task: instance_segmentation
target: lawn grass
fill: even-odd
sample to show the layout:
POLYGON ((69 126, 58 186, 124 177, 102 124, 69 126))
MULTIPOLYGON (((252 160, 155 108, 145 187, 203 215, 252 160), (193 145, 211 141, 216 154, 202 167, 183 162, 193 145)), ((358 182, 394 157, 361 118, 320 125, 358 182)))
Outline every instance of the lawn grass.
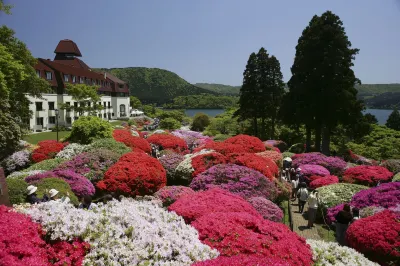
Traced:
MULTIPOLYGON (((36 144, 41 141, 46 140, 56 140, 57 138, 57 133, 55 132, 44 132, 40 133, 30 134, 23 137, 23 141, 24 140, 32 144, 36 144)), ((70 132, 68 131, 59 131, 59 140, 60 140, 66 137, 70 132)))
POLYGON ((335 236, 335 232, 331 229, 329 231, 329 227, 327 225, 323 224, 314 224, 314 225, 317 229, 318 234, 321 238, 323 240, 327 242, 336 242, 335 236))
POLYGON ((121 126, 122 122, 125 122, 123 121, 114 121, 110 122, 111 125, 116 126, 121 126))
POLYGON ((288 202, 289 201, 284 201, 280 203, 281 210, 282 208, 284 213, 283 223, 289 227, 290 227, 289 215, 288 202))

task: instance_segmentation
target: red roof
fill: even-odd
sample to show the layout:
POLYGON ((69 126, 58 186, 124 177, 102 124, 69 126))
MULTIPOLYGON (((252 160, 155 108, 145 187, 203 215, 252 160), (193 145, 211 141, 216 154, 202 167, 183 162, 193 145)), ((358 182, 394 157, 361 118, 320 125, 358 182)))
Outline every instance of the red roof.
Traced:
POLYGON ((61 63, 43 59, 39 58, 39 61, 43 62, 46 65, 64 74, 68 74, 78 76, 94 79, 105 80, 103 75, 86 69, 74 67, 70 65, 65 64, 61 64, 61 63))
POLYGON ((40 71, 40 77, 46 79, 46 72, 51 72, 52 74, 52 80, 48 80, 48 81, 51 85, 52 86, 57 86, 57 83, 53 69, 44 64, 40 61, 38 59, 37 63, 34 68, 36 69, 34 70, 40 71))
POLYGON ((88 70, 91 68, 85 63, 81 60, 77 58, 74 58, 70 60, 55 60, 53 61, 61 64, 68 65, 78 68, 82 68, 88 70))
POLYGON ((107 72, 103 72, 105 73, 107 78, 114 82, 115 83, 124 84, 127 82, 125 82, 113 75, 107 72))
POLYGON ((58 44, 54 52, 54 53, 67 54, 71 54, 77 56, 82 56, 82 55, 76 43, 71 40, 65 39, 66 40, 61 40, 58 44))

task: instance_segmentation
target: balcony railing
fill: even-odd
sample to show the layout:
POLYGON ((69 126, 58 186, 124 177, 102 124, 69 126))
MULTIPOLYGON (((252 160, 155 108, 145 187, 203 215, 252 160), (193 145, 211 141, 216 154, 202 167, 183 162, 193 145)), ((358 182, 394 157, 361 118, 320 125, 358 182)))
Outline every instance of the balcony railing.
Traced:
POLYGON ((36 114, 37 117, 44 117, 45 115, 45 111, 47 110, 43 109, 41 110, 36 110, 35 114, 36 114))
POLYGON ((48 116, 55 116, 55 110, 48 110, 48 116))

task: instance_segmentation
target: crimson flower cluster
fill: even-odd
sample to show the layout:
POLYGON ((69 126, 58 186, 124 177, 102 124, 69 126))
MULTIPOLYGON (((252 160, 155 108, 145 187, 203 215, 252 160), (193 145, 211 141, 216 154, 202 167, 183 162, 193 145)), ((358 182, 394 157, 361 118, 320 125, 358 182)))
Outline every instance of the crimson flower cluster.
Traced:
POLYGON ((272 160, 268 158, 264 158, 252 153, 232 153, 234 154, 229 154, 229 158, 228 159, 230 163, 233 163, 239 165, 245 166, 251 168, 260 172, 264 175, 271 180, 278 176, 279 171, 278 167, 272 160))
POLYGON ((58 142, 54 140, 44 140, 46 141, 41 141, 38 143, 39 147, 33 151, 32 156, 31 154, 32 160, 36 163, 45 160, 49 159, 54 158, 56 154, 62 150, 67 144, 68 143, 64 143, 58 142))
POLYGON ((247 135, 242 135, 242 134, 227 139, 223 142, 230 144, 234 144, 242 146, 242 152, 256 153, 265 151, 265 147, 263 143, 259 138, 247 135))
MULTIPOLYGON (((331 175, 327 175, 329 176, 321 177, 316 179, 311 182, 310 182, 309 186, 314 189, 316 189, 316 188, 329 185, 339 183, 339 179, 337 176, 331 175)), ((315 177, 314 175, 313 177, 315 177)))
POLYGON ((169 134, 153 134, 146 140, 149 142, 160 147, 165 150, 172 150, 179 153, 183 152, 188 149, 186 142, 182 139, 173 135, 169 134))
POLYGON ((215 142, 211 141, 203 145, 202 145, 195 149, 194 152, 198 152, 204 149, 214 150, 224 155, 226 155, 232 153, 238 153, 243 152, 243 148, 241 145, 237 144, 228 143, 224 142, 215 142))
POLYGON ((138 151, 140 150, 149 153, 151 152, 151 148, 149 142, 144 139, 140 137, 133 136, 130 132, 129 130, 117 129, 113 131, 113 137, 116 141, 124 143, 125 145, 129 147, 133 150, 138 151))
POLYGON ((370 186, 376 185, 379 182, 389 182, 394 174, 382 166, 368 166, 362 165, 347 169, 344 173, 343 180, 348 183, 352 183, 370 186))
POLYGON ((97 183, 97 188, 104 191, 120 193, 125 195, 138 196, 151 195, 166 185, 166 172, 158 160, 144 153, 132 152, 122 156, 119 161, 108 169, 104 176, 103 180, 97 183))
POLYGON ((192 166, 194 170, 193 174, 192 172, 192 177, 194 177, 202 173, 208 169, 215 165, 227 163, 227 158, 223 155, 219 153, 215 152, 211 153, 201 154, 192 158, 192 166))

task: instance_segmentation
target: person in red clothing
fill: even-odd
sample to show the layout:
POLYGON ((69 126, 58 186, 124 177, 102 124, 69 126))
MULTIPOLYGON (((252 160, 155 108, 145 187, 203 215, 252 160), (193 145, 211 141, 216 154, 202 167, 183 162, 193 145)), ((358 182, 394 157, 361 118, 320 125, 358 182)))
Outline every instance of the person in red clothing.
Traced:
POLYGON ((347 229, 350 223, 353 219, 353 215, 351 213, 351 209, 349 204, 345 204, 343 208, 336 216, 336 238, 337 242, 341 245, 346 245, 345 237, 347 229))

